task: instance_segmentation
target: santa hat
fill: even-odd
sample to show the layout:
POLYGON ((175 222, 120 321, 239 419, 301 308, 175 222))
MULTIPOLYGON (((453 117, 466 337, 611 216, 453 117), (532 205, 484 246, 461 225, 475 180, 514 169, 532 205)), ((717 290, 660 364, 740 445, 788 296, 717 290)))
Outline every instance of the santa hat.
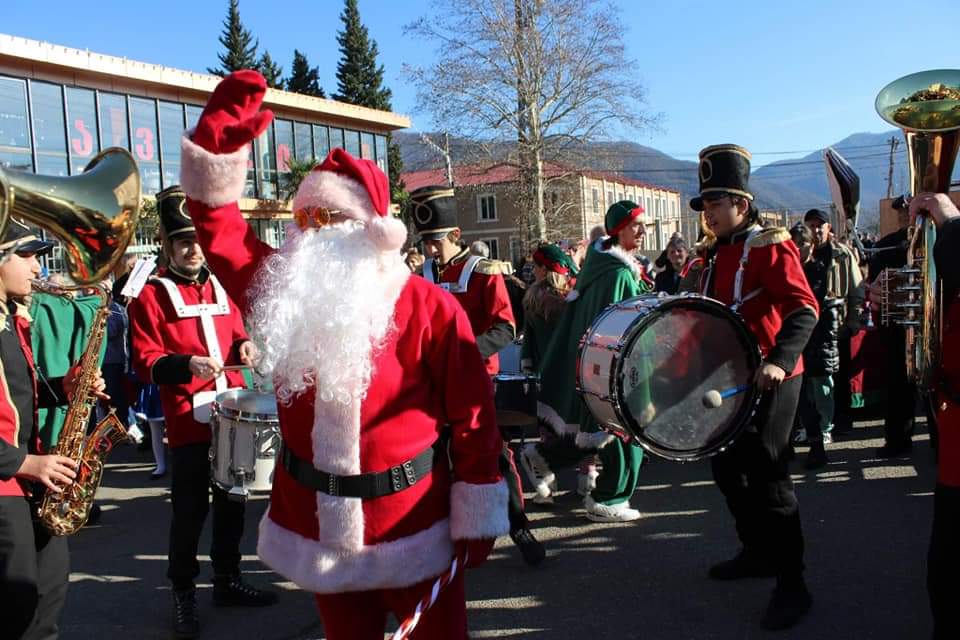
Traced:
POLYGON ((383 252, 399 251, 406 240, 407 230, 403 223, 389 214, 390 196, 388 179, 377 165, 369 160, 357 159, 341 148, 335 148, 320 165, 315 168, 304 178, 293 200, 293 212, 303 227, 314 212, 325 209, 328 213, 337 213, 366 224, 366 231, 376 246, 383 252))
POLYGON ((533 257, 535 262, 550 271, 563 275, 570 275, 570 269, 567 261, 569 258, 557 245, 547 244, 540 247, 534 252, 533 257))
POLYGON ((615 203, 610 206, 605 216, 605 229, 608 236, 614 236, 622 230, 631 224, 632 221, 642 215, 644 211, 643 207, 629 200, 624 200, 615 203))

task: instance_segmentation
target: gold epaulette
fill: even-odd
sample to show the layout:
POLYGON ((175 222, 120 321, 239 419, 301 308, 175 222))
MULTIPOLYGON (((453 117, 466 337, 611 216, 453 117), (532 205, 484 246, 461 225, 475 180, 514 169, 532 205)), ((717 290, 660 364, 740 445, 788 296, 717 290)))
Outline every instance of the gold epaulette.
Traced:
POLYGON ((791 239, 790 233, 787 229, 780 227, 773 227, 764 229, 751 239, 749 243, 750 248, 757 248, 781 243, 791 239))
POLYGON ((490 259, 482 259, 477 264, 474 270, 475 272, 486 275, 501 275, 506 276, 513 273, 513 269, 510 263, 502 261, 490 259))

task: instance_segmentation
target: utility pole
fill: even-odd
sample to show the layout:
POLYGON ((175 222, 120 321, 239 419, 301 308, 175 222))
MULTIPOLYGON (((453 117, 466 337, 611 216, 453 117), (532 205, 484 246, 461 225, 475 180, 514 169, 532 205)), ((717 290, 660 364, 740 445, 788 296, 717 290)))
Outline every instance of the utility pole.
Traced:
POLYGON ((887 196, 888 199, 893 198, 893 182, 894 160, 894 155, 896 150, 899 145, 900 141, 897 137, 893 136, 889 139, 890 145, 890 153, 889 157, 887 196))

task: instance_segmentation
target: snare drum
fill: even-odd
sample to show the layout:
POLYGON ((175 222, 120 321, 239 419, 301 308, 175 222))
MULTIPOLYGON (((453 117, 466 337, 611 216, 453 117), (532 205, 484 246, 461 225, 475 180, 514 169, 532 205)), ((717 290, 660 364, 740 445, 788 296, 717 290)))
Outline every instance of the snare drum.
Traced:
POLYGON ((757 342, 740 317, 723 304, 695 293, 672 296, 645 295, 625 300, 604 310, 581 340, 577 365, 577 388, 600 427, 632 440, 650 452, 672 460, 687 461, 711 456, 727 447, 747 427, 761 395, 751 383, 762 359, 757 342))
POLYGON ((267 491, 271 490, 277 451, 281 442, 276 402, 274 395, 257 391, 242 389, 233 389, 218 395, 212 406, 211 428, 212 438, 210 453, 212 482, 228 492, 231 498, 245 499, 249 491, 267 491))
POLYGON ((497 422, 500 427, 523 427, 537 424, 537 408, 539 385, 539 377, 534 375, 508 373, 495 375, 493 379, 495 394, 495 403, 497 411, 497 422))

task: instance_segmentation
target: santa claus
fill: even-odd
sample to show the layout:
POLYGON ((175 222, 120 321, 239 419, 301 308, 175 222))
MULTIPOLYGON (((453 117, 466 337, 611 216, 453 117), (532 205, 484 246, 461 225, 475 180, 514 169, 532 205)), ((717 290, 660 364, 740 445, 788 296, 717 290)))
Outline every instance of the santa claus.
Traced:
MULTIPOLYGON (((467 317, 451 295, 410 274, 399 251, 407 235, 403 224, 388 215, 389 193, 387 178, 375 164, 336 149, 303 181, 293 201, 295 220, 278 252, 263 244, 241 217, 237 202, 244 189, 250 143, 270 124, 272 113, 259 110, 266 90, 264 79, 254 71, 239 71, 225 78, 213 93, 197 125, 182 138, 182 184, 204 253, 217 276, 248 316, 253 336, 262 346, 261 367, 272 372, 284 445, 275 472, 270 508, 260 524, 258 552, 265 564, 315 595, 328 639, 382 638, 388 613, 404 619, 449 563, 458 544, 469 554, 469 567, 485 560, 496 537, 508 532, 506 488, 496 465, 501 443, 495 420, 491 387, 467 317)), ((464 587, 460 572, 416 629, 414 638, 467 638, 464 587)))

